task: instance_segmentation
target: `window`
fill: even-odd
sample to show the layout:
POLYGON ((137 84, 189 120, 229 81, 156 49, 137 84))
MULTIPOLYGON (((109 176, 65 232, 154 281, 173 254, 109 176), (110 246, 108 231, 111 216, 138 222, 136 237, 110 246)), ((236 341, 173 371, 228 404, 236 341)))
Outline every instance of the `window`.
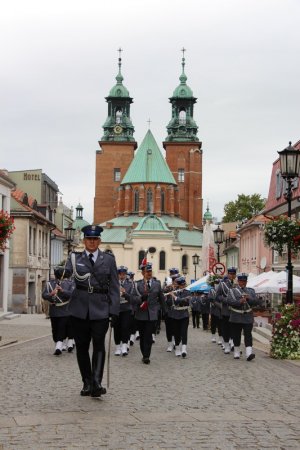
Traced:
POLYGON ((183 110, 180 110, 179 115, 179 125, 185 125, 186 123, 186 113, 185 109, 181 109, 183 110))
POLYGON ((36 228, 33 228, 33 255, 36 255, 36 242, 37 236, 36 238, 37 233, 36 232, 36 228))
POLYGON ((147 208, 146 212, 149 213, 153 213, 153 194, 151 189, 149 188, 147 191, 147 208))
POLYGON ((184 169, 178 169, 178 182, 184 182, 185 177, 185 173, 184 169))
POLYGON ((140 269, 140 266, 144 257, 145 252, 143 251, 145 250, 140 250, 138 256, 138 269, 140 269))
POLYGON ((183 271, 184 268, 188 268, 188 255, 183 255, 182 258, 181 270, 183 271))
POLYGON ((161 212, 165 212, 165 192, 163 189, 161 192, 161 212))
POLYGON ((136 189, 134 191, 134 212, 138 212, 139 210, 139 191, 140 190, 136 189))
POLYGON ((165 270, 165 265, 166 267, 165 261, 166 257, 165 259, 165 251, 161 251, 159 255, 159 270, 165 270))
POLYGON ((114 168, 114 181, 116 182, 120 182, 121 177, 121 173, 120 168, 114 168))
POLYGON ((33 241, 32 234, 32 228, 33 227, 29 226, 29 253, 31 256, 33 249, 33 244, 32 239, 33 241))
POLYGON ((116 123, 119 124, 122 122, 122 111, 119 107, 116 112, 116 123))

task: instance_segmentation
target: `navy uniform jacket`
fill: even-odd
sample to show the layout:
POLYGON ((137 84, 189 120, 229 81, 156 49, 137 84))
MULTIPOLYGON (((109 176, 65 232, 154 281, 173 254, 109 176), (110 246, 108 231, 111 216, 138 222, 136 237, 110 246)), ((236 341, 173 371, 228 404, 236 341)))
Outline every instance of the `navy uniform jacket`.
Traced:
POLYGON ((158 317, 158 313, 160 306, 164 309, 164 298, 162 290, 160 281, 151 279, 151 287, 149 291, 146 283, 144 279, 135 282, 135 288, 132 295, 132 302, 134 307, 135 313, 135 318, 138 320, 145 320, 156 321, 158 317), (146 310, 142 310, 140 307, 143 302, 142 295, 147 295, 147 300, 148 306, 146 310))
POLYGON ((192 311, 201 313, 201 302, 200 295, 198 294, 194 295, 193 295, 190 300, 190 304, 192 311))
POLYGON ((190 298, 191 294, 190 291, 184 289, 174 294, 175 298, 171 296, 167 296, 167 303, 170 308, 170 310, 168 314, 169 317, 173 319, 178 320, 186 318, 189 318, 189 306, 190 298))
POLYGON ((257 298, 256 294, 254 289, 245 287, 245 288, 236 287, 229 291, 228 298, 228 303, 230 310, 230 322, 236 323, 249 324, 254 323, 254 317, 253 312, 251 307, 260 304, 261 300, 257 298), (241 299, 243 294, 248 294, 249 298, 247 299, 247 303, 243 304, 241 303, 241 299))
POLYGON ((220 282, 218 287, 216 293, 215 301, 221 306, 221 315, 224 316, 230 316, 230 313, 227 302, 227 298, 230 290, 237 285, 232 283, 230 280, 225 280, 227 281, 222 281, 220 282))
POLYGON ((214 288, 212 288, 208 296, 210 303, 210 314, 220 319, 221 317, 221 304, 217 302, 216 301, 216 289, 214 288))
POLYGON ((125 291, 125 295, 121 295, 120 298, 120 312, 128 311, 132 311, 132 308, 130 300, 131 300, 132 284, 132 282, 126 279, 122 282, 124 283, 121 285, 121 281, 119 279, 120 288, 121 290, 121 286, 123 287, 125 291))
POLYGON ((68 306, 71 295, 74 288, 74 283, 68 279, 64 279, 60 281, 59 280, 59 284, 62 289, 56 296, 51 296, 50 293, 52 291, 56 288, 57 280, 52 280, 46 283, 46 287, 43 291, 42 296, 43 299, 49 301, 50 305, 49 310, 49 317, 66 317, 70 315, 68 310, 68 306))
POLYGON ((111 315, 119 315, 120 305, 120 288, 116 264, 114 256, 109 253, 100 251, 93 267, 85 251, 78 253, 71 253, 66 265, 66 269, 70 270, 73 274, 75 283, 75 288, 72 294, 71 300, 69 304, 69 315, 82 319, 98 320, 107 318, 111 315), (74 271, 71 259, 75 257, 75 266, 74 271))

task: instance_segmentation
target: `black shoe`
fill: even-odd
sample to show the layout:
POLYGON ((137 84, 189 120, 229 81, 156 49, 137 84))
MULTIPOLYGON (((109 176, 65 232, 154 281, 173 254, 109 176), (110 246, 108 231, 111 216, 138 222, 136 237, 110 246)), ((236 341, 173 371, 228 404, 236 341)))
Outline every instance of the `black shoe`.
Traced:
POLYGON ((72 347, 68 347, 68 349, 67 349, 70 354, 73 350, 74 348, 74 346, 70 346, 72 347))
POLYGON ((83 387, 80 393, 81 396, 87 396, 91 395, 91 385, 90 380, 85 380, 83 386, 83 387))
POLYGON ((62 351, 58 349, 56 349, 54 353, 54 355, 58 356, 62 354, 62 351))
POLYGON ((252 353, 247 357, 247 361, 250 361, 254 359, 255 358, 255 354, 253 353, 252 353))
POLYGON ((150 359, 147 357, 143 357, 142 360, 143 363, 146 364, 150 364, 150 359))
POLYGON ((91 393, 91 397, 102 397, 100 396, 106 394, 106 388, 102 387, 100 383, 94 381, 92 385, 91 393))

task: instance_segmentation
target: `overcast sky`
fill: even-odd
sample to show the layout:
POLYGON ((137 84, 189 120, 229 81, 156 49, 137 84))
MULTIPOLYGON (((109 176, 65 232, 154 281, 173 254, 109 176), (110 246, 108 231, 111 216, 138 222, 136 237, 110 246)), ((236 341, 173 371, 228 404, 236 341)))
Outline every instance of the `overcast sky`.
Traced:
POLYGON ((0 75, 0 167, 8 170, 41 169, 59 185, 65 204, 75 206, 80 201, 84 208, 84 218, 91 222, 93 218, 95 153, 103 133, 102 126, 107 116, 107 104, 104 98, 115 83, 117 72, 118 47, 122 47, 122 66, 123 82, 134 99, 131 109, 131 115, 135 130, 135 138, 139 145, 148 129, 147 120, 151 118, 151 128, 159 147, 166 137, 166 127, 171 117, 169 98, 178 84, 181 71, 181 47, 185 47, 187 83, 197 98, 194 113, 203 150, 203 189, 204 211, 208 201, 212 212, 221 221, 224 203, 237 199, 239 193, 267 196, 273 160, 277 159, 277 151, 285 148, 290 140, 294 143, 300 139, 300 0, 294 0, 100 0, 42 0, 11 0, 1 5, 0 28, 1 68, 0 75))

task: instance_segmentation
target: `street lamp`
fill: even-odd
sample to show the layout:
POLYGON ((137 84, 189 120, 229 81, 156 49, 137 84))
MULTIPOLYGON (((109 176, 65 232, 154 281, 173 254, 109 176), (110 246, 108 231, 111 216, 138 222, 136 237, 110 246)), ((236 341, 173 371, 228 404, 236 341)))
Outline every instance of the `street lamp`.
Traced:
POLYGON ((220 262, 220 246, 224 241, 224 230, 219 227, 219 224, 217 228, 218 229, 213 230, 214 240, 214 242, 217 246, 217 262, 220 262))
POLYGON ((73 228, 71 223, 67 226, 69 227, 64 228, 66 238, 65 241, 67 242, 68 248, 68 254, 71 252, 72 248, 72 243, 74 239, 74 237, 75 229, 73 228))
POLYGON ((183 275, 187 275, 188 273, 188 268, 187 267, 183 267, 182 270, 183 275))
POLYGON ((199 263, 199 257, 200 259, 199 255, 197 255, 196 253, 192 256, 193 264, 195 267, 195 281, 196 279, 196 268, 199 263))
MULTIPOLYGON (((300 151, 296 150, 289 141, 289 146, 282 151, 278 151, 280 162, 280 169, 282 178, 286 180, 287 184, 287 188, 286 195, 288 206, 288 218, 291 219, 291 211, 292 189, 292 183, 294 178, 299 177, 300 167, 300 151)), ((287 245, 288 261, 286 266, 288 277, 288 282, 286 296, 286 303, 293 303, 293 266, 291 260, 291 244, 289 241, 287 245)))

